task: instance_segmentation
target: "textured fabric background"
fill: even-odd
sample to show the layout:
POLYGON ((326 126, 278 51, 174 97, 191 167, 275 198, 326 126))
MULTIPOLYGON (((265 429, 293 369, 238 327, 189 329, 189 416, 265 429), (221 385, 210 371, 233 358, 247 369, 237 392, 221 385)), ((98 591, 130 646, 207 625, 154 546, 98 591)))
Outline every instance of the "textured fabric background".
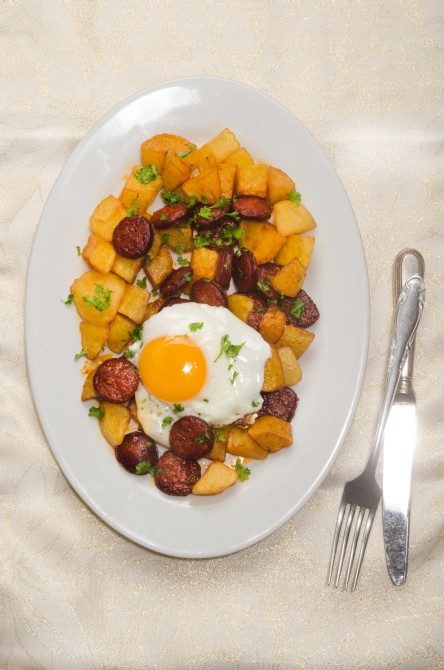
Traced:
POLYGON ((0 664, 7 669, 222 668, 382 669, 387 668, 429 669, 444 667, 444 471, 442 411, 444 393, 442 285, 443 249, 442 163, 443 5, 437 0, 196 1, 166 0, 157 2, 3 0, 0 7, 1 141, 0 268, 1 565, 0 664), (33 238, 47 195, 72 149, 94 122, 125 97, 162 80, 189 75, 216 75, 245 82, 274 97, 298 117, 323 147, 345 185, 360 227, 367 259, 371 291, 371 326, 368 363, 360 403, 350 432, 332 471, 316 494, 288 524, 260 544, 226 558, 201 561, 173 559, 146 551, 116 534, 91 513, 66 483, 44 439, 30 396, 24 354, 23 325, 26 270, 33 238), (392 305, 391 270, 395 254, 407 245, 420 249, 426 262, 427 302, 418 337, 415 377, 420 430, 414 468, 410 573, 406 586, 394 589, 386 573, 379 513, 371 536, 359 589, 354 595, 325 587, 327 561, 342 487, 364 464, 381 395, 392 305))

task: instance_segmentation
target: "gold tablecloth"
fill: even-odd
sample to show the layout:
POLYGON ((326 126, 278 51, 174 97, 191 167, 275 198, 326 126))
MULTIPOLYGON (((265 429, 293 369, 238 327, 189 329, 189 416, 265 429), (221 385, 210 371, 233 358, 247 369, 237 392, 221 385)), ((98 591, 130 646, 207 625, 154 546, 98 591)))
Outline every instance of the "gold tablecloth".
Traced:
POLYGON ((444 666, 444 580, 443 353, 442 134, 443 39, 442 4, 439 0, 297 1, 116 1, 4 0, 1 5, 1 299, 1 569, 0 664, 7 669, 269 668, 280 669, 385 668, 433 669, 444 666), (105 112, 126 97, 162 80, 191 75, 221 76, 248 83, 279 101, 305 124, 329 156, 348 192, 363 238, 371 289, 371 325, 368 361, 362 393, 354 422, 336 463, 318 491, 289 523, 260 544, 226 558, 199 561, 174 559, 152 553, 124 539, 99 520, 74 493, 59 470, 42 433, 29 390, 25 360, 23 328, 26 268, 41 211, 56 177, 79 139, 105 112), (407 246, 421 250, 426 264, 427 301, 417 341, 415 378, 418 406, 419 434, 414 466, 410 571, 405 587, 392 587, 385 567, 380 513, 376 516, 357 593, 328 589, 324 579, 343 482, 357 475, 366 459, 382 389, 392 306, 391 269, 395 253, 407 246))

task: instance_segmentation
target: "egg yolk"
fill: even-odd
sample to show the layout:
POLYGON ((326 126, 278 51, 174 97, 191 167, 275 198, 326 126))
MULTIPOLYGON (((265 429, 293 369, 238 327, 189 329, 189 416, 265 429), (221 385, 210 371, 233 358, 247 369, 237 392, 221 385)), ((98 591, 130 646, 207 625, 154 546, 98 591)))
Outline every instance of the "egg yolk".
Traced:
POLYGON ((182 336, 174 337, 159 337, 147 343, 141 351, 139 361, 139 374, 144 385, 155 397, 166 402, 179 402, 193 398, 204 385, 207 372, 206 360, 199 346, 193 341, 182 336))

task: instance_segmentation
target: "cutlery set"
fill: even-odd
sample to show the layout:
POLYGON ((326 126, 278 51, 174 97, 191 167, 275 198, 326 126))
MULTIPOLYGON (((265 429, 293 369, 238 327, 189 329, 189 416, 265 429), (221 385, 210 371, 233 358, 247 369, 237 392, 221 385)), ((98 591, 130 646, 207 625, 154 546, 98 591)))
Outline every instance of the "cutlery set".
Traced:
POLYGON ((412 378, 415 334, 422 314, 425 293, 424 280, 424 260, 417 250, 407 249, 398 254, 394 266, 394 292, 396 300, 390 344, 390 349, 384 393, 370 456, 364 471, 359 477, 346 483, 340 505, 333 541, 328 574, 328 584, 338 587, 343 573, 343 565, 347 563, 343 589, 355 590, 358 580, 369 536, 381 497, 383 501, 383 533, 387 568, 393 584, 399 586, 405 582, 407 574, 412 463, 416 434, 416 419, 415 396, 412 385, 412 378), (375 478, 375 473, 382 445, 384 450, 382 491, 375 478), (352 539, 347 562, 346 558, 350 534, 352 539))

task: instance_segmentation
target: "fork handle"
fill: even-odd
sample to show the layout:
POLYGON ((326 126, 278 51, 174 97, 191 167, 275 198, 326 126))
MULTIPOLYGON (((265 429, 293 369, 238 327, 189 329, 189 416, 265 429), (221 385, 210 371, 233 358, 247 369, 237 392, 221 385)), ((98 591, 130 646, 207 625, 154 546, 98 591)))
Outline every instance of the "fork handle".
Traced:
POLYGON ((385 389, 372 449, 367 467, 375 472, 379 456, 386 422, 393 402, 397 387, 421 317, 424 303, 425 291, 424 281, 420 275, 413 275, 403 286, 399 295, 395 311, 391 337, 390 351, 387 372, 385 389))

